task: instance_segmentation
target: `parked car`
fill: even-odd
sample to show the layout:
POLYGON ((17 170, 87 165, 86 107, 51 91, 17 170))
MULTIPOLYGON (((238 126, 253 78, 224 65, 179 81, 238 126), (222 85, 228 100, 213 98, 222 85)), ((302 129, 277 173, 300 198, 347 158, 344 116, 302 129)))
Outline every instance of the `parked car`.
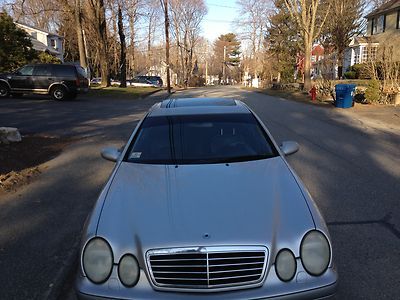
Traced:
POLYGON ((152 76, 140 75, 142 76, 137 76, 137 78, 141 78, 145 79, 149 81, 156 87, 162 87, 163 85, 163 81, 160 76, 152 76))
POLYGON ((135 77, 137 78, 135 78, 131 80, 127 80, 127 86, 140 87, 155 87, 155 85, 147 79, 143 78, 135 77))
POLYGON ((4 98, 11 95, 17 97, 21 96, 26 93, 35 94, 48 94, 55 100, 62 100, 74 98, 80 93, 87 92, 88 90, 88 81, 85 70, 79 66, 66 64, 29 64, 12 73, 4 74, 0 74, 0 97, 4 98))
POLYGON ((92 84, 96 85, 101 84, 101 78, 99 77, 95 78, 92 78, 91 83, 92 84))
POLYGON ((121 82, 120 81, 115 79, 111 79, 110 82, 111 85, 117 86, 121 85, 121 82))
POLYGON ((285 142, 279 147, 261 120, 242 102, 229 99, 199 99, 169 99, 155 105, 138 125, 123 149, 110 148, 103 150, 102 157, 117 163, 85 226, 80 253, 80 265, 76 282, 76 290, 80 299, 237 299, 267 299, 322 298, 335 294, 337 275, 333 262, 331 242, 326 224, 307 190, 284 157, 296 152, 300 146, 294 142, 285 142))

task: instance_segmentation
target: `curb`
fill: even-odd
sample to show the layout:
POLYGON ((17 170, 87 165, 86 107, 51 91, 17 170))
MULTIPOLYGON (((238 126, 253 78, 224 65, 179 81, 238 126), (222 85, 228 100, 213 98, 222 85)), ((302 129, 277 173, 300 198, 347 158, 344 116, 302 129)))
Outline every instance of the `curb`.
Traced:
POLYGON ((76 268, 76 264, 78 257, 79 252, 80 236, 82 235, 78 235, 70 250, 67 254, 62 264, 59 268, 58 272, 54 278, 53 283, 50 285, 48 290, 42 295, 42 299, 52 300, 56 300, 60 298, 65 290, 65 286, 69 285, 70 283, 68 280, 71 276, 73 281, 76 268))

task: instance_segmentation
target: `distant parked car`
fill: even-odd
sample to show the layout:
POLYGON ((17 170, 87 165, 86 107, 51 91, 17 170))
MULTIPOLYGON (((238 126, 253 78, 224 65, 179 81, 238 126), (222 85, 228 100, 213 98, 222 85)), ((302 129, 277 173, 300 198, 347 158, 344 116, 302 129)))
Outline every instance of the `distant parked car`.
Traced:
POLYGON ((101 84, 101 79, 99 76, 98 78, 94 78, 91 80, 91 84, 101 84))
POLYGON ((144 78, 138 77, 135 78, 127 81, 127 86, 142 87, 155 87, 155 85, 150 81, 144 78))
POLYGON ((334 265, 330 238, 326 224, 306 188, 285 159, 299 149, 298 143, 287 141, 278 146, 264 124, 244 103, 230 99, 197 98, 193 99, 168 99, 155 105, 137 125, 125 147, 104 149, 101 156, 117 164, 100 195, 83 231, 76 287, 79 299, 167 299, 171 300, 226 299, 325 299, 335 293, 338 275, 334 265))
POLYGON ((150 76, 140 75, 142 76, 137 76, 137 78, 141 78, 145 79, 149 81, 156 87, 162 87, 163 85, 163 81, 160 76, 150 76))
POLYGON ((12 73, 4 74, 0 74, 0 98, 4 98, 11 95, 17 97, 27 93, 32 94, 48 94, 55 100, 62 100, 74 98, 80 93, 87 92, 89 82, 85 70, 79 66, 66 64, 29 64, 12 73))
POLYGON ((119 80, 111 79, 110 82, 111 85, 117 85, 117 86, 121 85, 121 82, 119 80))

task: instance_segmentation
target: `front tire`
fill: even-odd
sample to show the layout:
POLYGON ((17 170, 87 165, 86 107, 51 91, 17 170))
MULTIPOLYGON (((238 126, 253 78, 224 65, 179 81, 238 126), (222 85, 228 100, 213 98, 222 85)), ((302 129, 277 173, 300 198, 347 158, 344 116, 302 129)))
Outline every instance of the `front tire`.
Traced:
POLYGON ((8 86, 4 83, 0 83, 0 98, 8 98, 10 95, 10 90, 8 86))
POLYGON ((67 97, 67 90, 62 86, 56 86, 51 89, 50 94, 53 99, 57 101, 62 101, 66 99, 67 97))

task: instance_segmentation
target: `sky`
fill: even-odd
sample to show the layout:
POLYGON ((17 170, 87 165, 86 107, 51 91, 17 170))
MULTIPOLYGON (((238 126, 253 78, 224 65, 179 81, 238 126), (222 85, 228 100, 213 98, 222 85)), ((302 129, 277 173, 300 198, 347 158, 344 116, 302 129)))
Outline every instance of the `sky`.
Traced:
POLYGON ((203 34, 209 41, 213 41, 217 38, 222 34, 224 34, 235 31, 234 22, 233 22, 238 15, 236 1, 234 0, 205 0, 206 4, 208 8, 208 13, 202 23, 203 34))

